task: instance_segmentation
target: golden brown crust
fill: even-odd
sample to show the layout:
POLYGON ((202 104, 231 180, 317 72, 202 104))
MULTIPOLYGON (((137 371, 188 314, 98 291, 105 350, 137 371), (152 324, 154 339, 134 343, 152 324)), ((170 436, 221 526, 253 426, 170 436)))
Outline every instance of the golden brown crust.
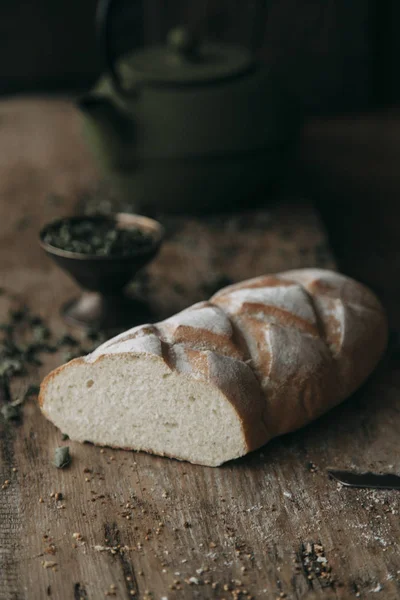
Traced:
MULTIPOLYGON (((262 304, 259 302, 245 302, 241 306, 240 313, 248 315, 262 315, 267 321, 268 317, 272 322, 276 321, 290 327, 295 327, 302 331, 318 337, 319 333, 317 326, 283 308, 269 305, 262 304)), ((219 306, 224 306, 224 300, 223 298, 218 301, 219 306)))
POLYGON ((341 383, 338 398, 338 402, 352 394, 365 380, 376 366, 386 347, 388 334, 388 326, 386 316, 381 304, 373 292, 360 283, 339 274, 328 271, 320 270, 305 269, 287 272, 281 275, 288 280, 301 284, 308 293, 323 329, 323 336, 335 362, 337 380, 341 383))
MULTIPOLYGON (((180 325, 171 332, 171 339, 170 343, 175 344, 183 344, 190 348, 201 350, 209 350, 235 358, 242 361, 244 357, 242 350, 237 346, 232 338, 225 337, 213 332, 184 325, 180 325)), ((165 325, 164 328, 159 327, 160 337, 163 341, 163 331, 165 331, 165 325)))
POLYGON ((232 292, 244 289, 256 289, 266 287, 272 288, 273 287, 281 287, 283 286, 290 287, 293 283, 289 281, 281 280, 278 276, 274 275, 265 275, 230 285, 223 288, 214 294, 211 301, 213 301, 217 298, 222 298, 222 297, 232 293, 232 292))

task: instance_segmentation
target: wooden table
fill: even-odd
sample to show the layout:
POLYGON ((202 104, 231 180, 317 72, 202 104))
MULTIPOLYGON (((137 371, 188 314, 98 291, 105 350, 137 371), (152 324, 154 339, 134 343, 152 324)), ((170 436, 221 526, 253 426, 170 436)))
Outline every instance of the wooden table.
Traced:
MULTIPOLYGON (((303 430, 274 441, 253 454, 215 470, 139 453, 111 450, 61 440, 61 433, 41 415, 34 398, 25 402, 22 424, 0 421, 0 600, 41 599, 99 599, 104 597, 154 599, 316 598, 375 598, 398 598, 400 585, 399 524, 400 494, 388 491, 376 492, 341 488, 326 476, 328 466, 400 472, 400 459, 396 444, 400 427, 398 395, 399 375, 389 357, 353 398, 303 430), (55 447, 69 444, 73 461, 68 469, 58 470, 51 464, 55 447)), ((26 303, 34 313, 44 316, 55 337, 68 330, 59 317, 59 306, 77 292, 75 284, 46 258, 36 243, 38 228, 48 220, 77 210, 95 187, 98 176, 80 141, 76 115, 68 101, 23 100, 4 101, 0 106, 0 284, 6 291, 0 298, 0 312, 4 320, 10 308, 26 303)), ((136 293, 144 295, 160 318, 207 296, 225 278, 239 280, 265 272, 304 266, 335 267, 321 222, 309 203, 287 200, 257 213, 241 216, 169 220, 170 235, 159 257, 142 277, 136 293)), ((44 355, 44 365, 31 369, 28 377, 13 380, 12 394, 15 399, 62 360, 61 354, 44 355)))

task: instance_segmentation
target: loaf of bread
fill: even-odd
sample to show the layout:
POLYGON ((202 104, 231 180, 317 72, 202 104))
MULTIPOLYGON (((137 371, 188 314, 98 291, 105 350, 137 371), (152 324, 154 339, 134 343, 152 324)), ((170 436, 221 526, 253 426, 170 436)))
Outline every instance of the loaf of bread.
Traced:
POLYGON ((383 353, 387 339, 387 325, 383 309, 372 292, 356 281, 332 271, 313 269, 303 269, 260 277, 224 288, 207 301, 199 303, 160 323, 136 327, 106 342, 90 355, 76 359, 50 373, 43 381, 39 400, 43 413, 73 440, 88 441, 101 445, 146 451, 209 466, 217 466, 260 447, 272 438, 303 426, 346 398, 369 376, 383 353))

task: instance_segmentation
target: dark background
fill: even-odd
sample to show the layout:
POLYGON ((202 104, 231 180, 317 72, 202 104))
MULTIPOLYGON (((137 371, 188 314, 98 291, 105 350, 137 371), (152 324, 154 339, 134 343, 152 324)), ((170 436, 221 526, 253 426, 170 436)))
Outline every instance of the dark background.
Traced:
MULTIPOLYGON (((250 43, 252 20, 258 27, 256 34, 264 36, 259 55, 278 70, 288 86, 300 96, 311 114, 329 114, 350 111, 361 111, 398 103, 400 99, 400 86, 397 74, 397 59, 400 55, 400 43, 396 34, 400 15, 400 3, 395 0, 271 0, 261 3, 254 0, 190 0, 120 0, 114 28, 119 51, 163 39, 168 28, 177 24, 203 20, 210 35, 239 43, 250 43), (254 19, 255 15, 263 3, 265 15, 254 19)), ((50 0, 0 0, 0 94, 52 91, 79 90, 89 88, 103 68, 96 42, 94 24, 96 0, 69 0, 65 2, 50 0)))

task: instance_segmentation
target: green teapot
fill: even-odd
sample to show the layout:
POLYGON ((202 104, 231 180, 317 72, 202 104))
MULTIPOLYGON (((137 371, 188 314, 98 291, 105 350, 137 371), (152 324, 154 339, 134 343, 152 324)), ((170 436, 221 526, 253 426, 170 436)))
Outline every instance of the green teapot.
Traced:
POLYGON ((301 125, 300 104, 284 88, 268 66, 257 61, 250 50, 244 47, 201 40, 185 28, 174 29, 168 34, 166 45, 147 47, 115 59, 112 47, 110 18, 115 0, 100 0, 97 15, 98 36, 105 55, 108 72, 100 78, 93 91, 79 98, 78 105, 84 117, 84 133, 104 175, 136 211, 147 214, 175 212, 199 212, 228 209, 247 205, 255 198, 265 200, 267 189, 283 175, 292 146, 301 125))

